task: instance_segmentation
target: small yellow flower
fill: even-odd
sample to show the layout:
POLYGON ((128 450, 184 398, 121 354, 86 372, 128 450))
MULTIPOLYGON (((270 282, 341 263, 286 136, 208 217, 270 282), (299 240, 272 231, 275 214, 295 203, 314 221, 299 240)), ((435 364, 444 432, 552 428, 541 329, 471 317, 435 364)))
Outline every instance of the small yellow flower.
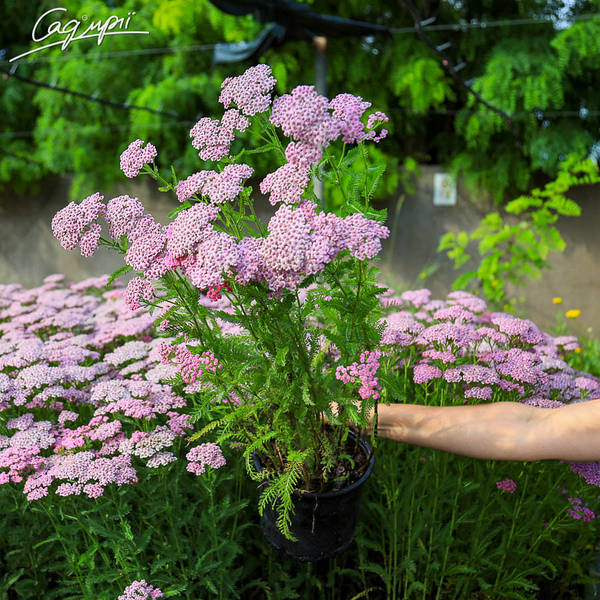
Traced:
POLYGON ((552 300, 553 304, 558 304, 562 303, 562 298, 560 297, 554 297, 552 300))
POLYGON ((581 348, 579 347, 578 347, 573 351, 578 354, 582 352, 581 348))
POLYGON ((581 315, 581 310, 577 309, 571 309, 566 312, 565 315, 567 318, 574 319, 581 315))
POLYGON ((499 282, 497 281, 499 280, 495 279, 491 281, 491 285, 495 287, 496 286, 497 286, 499 282))

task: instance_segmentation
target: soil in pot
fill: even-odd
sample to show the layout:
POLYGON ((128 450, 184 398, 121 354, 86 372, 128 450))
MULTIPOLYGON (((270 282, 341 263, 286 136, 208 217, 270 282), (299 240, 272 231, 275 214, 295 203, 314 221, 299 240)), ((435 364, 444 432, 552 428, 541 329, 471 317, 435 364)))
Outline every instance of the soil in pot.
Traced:
MULTIPOLYGON (((363 486, 373 470, 374 456, 368 443, 361 439, 356 446, 356 434, 351 430, 345 450, 355 461, 354 469, 347 460, 338 467, 335 477, 341 477, 348 473, 348 478, 342 482, 329 482, 322 492, 294 492, 293 497, 295 510, 290 529, 297 542, 289 541, 276 527, 276 512, 269 504, 265 508, 260 521, 266 538, 275 548, 300 561, 309 562, 330 558, 345 551, 354 540, 359 513, 363 486)), ((256 453, 254 457, 255 466, 260 472, 264 467, 256 453)))

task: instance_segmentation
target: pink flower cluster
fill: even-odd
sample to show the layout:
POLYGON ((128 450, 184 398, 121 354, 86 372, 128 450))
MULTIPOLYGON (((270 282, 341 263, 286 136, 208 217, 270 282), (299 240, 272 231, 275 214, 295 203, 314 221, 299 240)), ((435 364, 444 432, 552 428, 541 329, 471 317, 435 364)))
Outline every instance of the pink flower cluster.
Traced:
POLYGON ((347 93, 343 93, 332 99, 329 105, 333 110, 332 117, 340 123, 340 131, 342 135, 342 141, 345 143, 354 143, 362 141, 366 136, 361 118, 366 109, 371 106, 371 102, 363 102, 361 96, 357 97, 347 93))
POLYGON ((236 109, 230 109, 225 112, 221 120, 215 120, 205 117, 199 120, 190 131, 190 136, 193 140, 192 143, 193 147, 199 150, 199 155, 201 159, 206 161, 210 160, 217 161, 229 154, 231 142, 234 140, 236 130, 244 132, 249 125, 249 120, 236 109))
POLYGON ((111 199, 107 204, 105 217, 109 225, 109 232, 111 237, 118 240, 121 236, 129 234, 134 229, 144 213, 144 205, 136 198, 132 198, 126 195, 111 199))
POLYGON ((588 522, 597 518, 594 512, 588 507, 583 505, 582 500, 578 498, 569 497, 568 499, 572 507, 568 509, 568 513, 573 519, 578 520, 582 520, 588 522))
POLYGON ((207 197, 209 201, 215 204, 223 204, 224 202, 234 200, 243 188, 242 181, 252 175, 253 169, 247 165, 243 164, 232 164, 225 167, 222 172, 218 173, 210 170, 196 173, 184 180, 177 183, 176 190, 178 200, 182 202, 196 195, 207 197))
MULTIPOLYGON (((388 313, 381 321, 385 326, 381 340, 385 353, 394 357, 400 369, 404 367, 411 376, 415 385, 430 385, 449 388, 452 394, 462 395, 464 401, 512 400, 548 409, 558 408, 569 402, 584 401, 600 397, 600 378, 572 369, 564 359, 566 353, 578 348, 576 337, 553 337, 543 333, 530 321, 508 314, 487 312, 485 300, 463 291, 452 292, 445 301, 431 299, 431 291, 423 289, 407 291, 398 296, 391 289, 381 294, 381 303, 388 313)), ((570 463, 570 469, 591 484, 600 487, 600 463, 576 463, 570 463)), ((512 485, 508 479, 503 489, 511 491, 512 485)))
MULTIPOLYGON (((51 276, 40 287, 27 290, 17 285, 0 285, 0 406, 9 434, 0 436, 0 484, 23 483, 23 493, 32 501, 53 493, 60 496, 85 495, 94 499, 102 495, 106 486, 132 484, 139 480, 134 460, 149 468, 158 468, 177 460, 176 448, 179 440, 194 428, 189 423, 189 415, 178 411, 186 408, 186 399, 174 393, 169 383, 177 374, 177 366, 161 364, 160 341, 152 337, 154 317, 143 311, 130 312, 126 306, 121 289, 105 290, 107 277, 94 278, 75 284, 68 284, 63 277, 51 276), (149 425, 149 431, 131 430, 130 418, 149 425), (42 409, 43 419, 35 416, 42 409)), ((214 368, 216 361, 206 360, 205 368, 214 368)))
POLYGON ((221 85, 222 90, 218 101, 228 108, 232 102, 236 104, 239 110, 245 115, 251 116, 267 111, 271 102, 270 94, 276 83, 276 79, 272 76, 270 66, 262 63, 248 69, 239 77, 229 77, 224 80, 221 85))
POLYGON ((120 156, 120 168, 127 177, 132 178, 137 176, 144 165, 153 162, 157 155, 157 150, 150 142, 143 148, 144 141, 136 138, 120 156))
POLYGON ((268 223, 269 235, 265 238, 253 238, 239 246, 240 252, 236 278, 239 283, 264 279, 272 291, 278 292, 284 289, 294 290, 306 276, 319 272, 341 252, 347 250, 354 256, 360 259, 373 258, 381 248, 381 238, 387 237, 389 229, 375 221, 366 219, 360 214, 342 218, 330 213, 317 213, 315 203, 304 202, 295 209, 282 205, 268 223))
POLYGON ((168 362, 171 351, 174 356, 174 361, 182 377, 183 381, 190 384, 202 378, 203 374, 207 372, 215 373, 223 367, 215 357, 213 353, 209 351, 205 351, 200 354, 193 354, 186 345, 182 344, 165 350, 163 354, 163 362, 168 362))
POLYGON ((380 365, 381 351, 377 350, 372 352, 368 351, 361 353, 360 360, 347 367, 341 365, 337 367, 335 375, 337 379, 345 383, 354 383, 358 380, 361 385, 358 392, 362 399, 372 398, 376 400, 380 397, 379 391, 380 387, 378 378, 375 376, 380 365))
POLYGON ((163 597, 162 590, 147 583, 145 579, 133 581, 123 592, 123 594, 118 597, 118 600, 154 600, 163 597))
POLYGON ((71 202, 54 216, 52 220, 52 232, 65 250, 73 250, 79 245, 82 256, 91 257, 97 249, 101 233, 101 225, 96 222, 100 215, 105 214, 106 208, 102 201, 103 197, 98 192, 84 199, 81 203, 71 202))
POLYGON ((496 482, 497 488, 500 490, 506 491, 512 494, 516 489, 517 485, 512 479, 508 478, 504 480, 496 482))
POLYGON ((214 443, 211 442, 202 444, 191 449, 185 456, 188 461, 187 470, 197 475, 203 474, 207 465, 214 469, 218 469, 226 464, 226 460, 219 446, 214 443))

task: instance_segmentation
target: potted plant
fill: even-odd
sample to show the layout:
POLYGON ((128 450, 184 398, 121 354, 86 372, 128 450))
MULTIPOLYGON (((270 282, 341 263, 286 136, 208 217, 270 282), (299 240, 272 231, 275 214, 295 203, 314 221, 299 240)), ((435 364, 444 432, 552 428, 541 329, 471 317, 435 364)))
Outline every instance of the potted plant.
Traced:
POLYGON ((67 250, 80 246, 82 255, 91 256, 100 244, 124 254, 126 265, 112 275, 135 272, 124 294, 132 310, 151 304, 159 330, 172 337, 160 347, 163 362, 175 362, 191 402, 193 419, 208 423, 189 440, 213 436, 217 443, 241 447, 249 476, 261 485, 259 510, 268 540, 304 561, 324 558, 346 549, 354 535, 362 485, 373 469, 374 433, 369 444, 363 439, 370 414, 387 393, 378 379, 394 365, 378 348, 382 330, 382 288, 374 281, 378 270, 368 263, 381 250, 381 239, 388 236, 384 211, 374 211, 369 204, 384 168, 370 166, 368 146, 387 135, 381 125, 389 119, 380 111, 363 118, 370 104, 351 94, 340 94, 330 101, 306 84, 272 100, 275 81, 268 65, 261 64, 223 82, 219 100, 226 109, 220 121, 202 117, 189 133, 201 159, 213 166, 180 179, 172 167, 169 179, 164 179, 155 163, 157 149, 137 139, 121 155, 121 168, 127 177, 147 174, 161 183, 160 191, 175 191, 179 203, 168 226, 158 224, 137 199, 122 195, 105 203, 99 193, 64 208, 52 219, 53 232, 67 250), (281 166, 261 179, 260 190, 277 209, 266 225, 256 216, 251 187, 245 183, 254 173, 246 159, 261 152, 274 152, 281 166), (333 213, 320 208, 310 180, 315 177, 330 182, 344 199, 333 213), (248 130, 261 145, 234 152, 236 133, 248 130), (109 223, 108 236, 102 236, 101 215, 109 223))

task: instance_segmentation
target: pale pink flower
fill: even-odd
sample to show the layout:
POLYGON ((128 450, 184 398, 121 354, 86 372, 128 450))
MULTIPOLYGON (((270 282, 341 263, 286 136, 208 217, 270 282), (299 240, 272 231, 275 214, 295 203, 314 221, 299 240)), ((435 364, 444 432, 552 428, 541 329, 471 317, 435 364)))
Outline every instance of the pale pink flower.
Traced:
POLYGON ((250 116, 267 111, 271 102, 270 94, 277 81, 272 75, 270 65, 260 64, 246 70, 241 76, 226 78, 221 85, 222 90, 218 101, 228 108, 233 102, 243 114, 250 116))
POLYGON ((127 177, 132 178, 137 176, 144 165, 153 162, 157 155, 157 149, 149 142, 145 148, 141 148, 144 143, 141 139, 135 139, 120 156, 120 168, 127 177))

